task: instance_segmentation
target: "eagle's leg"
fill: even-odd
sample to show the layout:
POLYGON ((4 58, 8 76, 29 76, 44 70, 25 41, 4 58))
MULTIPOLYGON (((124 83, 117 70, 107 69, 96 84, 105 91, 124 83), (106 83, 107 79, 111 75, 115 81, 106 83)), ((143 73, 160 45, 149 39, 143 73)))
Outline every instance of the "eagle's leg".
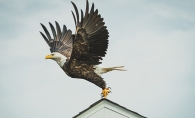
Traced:
POLYGON ((108 88, 106 88, 102 89, 102 93, 101 94, 103 98, 106 98, 109 92, 110 94, 111 91, 109 86, 108 88))

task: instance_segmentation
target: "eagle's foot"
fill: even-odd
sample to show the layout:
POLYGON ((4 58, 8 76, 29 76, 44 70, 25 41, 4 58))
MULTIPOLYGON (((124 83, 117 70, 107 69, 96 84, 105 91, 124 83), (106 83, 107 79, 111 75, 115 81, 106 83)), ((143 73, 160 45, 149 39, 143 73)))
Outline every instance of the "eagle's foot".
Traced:
POLYGON ((106 98, 109 92, 110 93, 112 91, 110 89, 112 88, 108 87, 108 88, 102 89, 102 93, 101 94, 102 98, 106 98))

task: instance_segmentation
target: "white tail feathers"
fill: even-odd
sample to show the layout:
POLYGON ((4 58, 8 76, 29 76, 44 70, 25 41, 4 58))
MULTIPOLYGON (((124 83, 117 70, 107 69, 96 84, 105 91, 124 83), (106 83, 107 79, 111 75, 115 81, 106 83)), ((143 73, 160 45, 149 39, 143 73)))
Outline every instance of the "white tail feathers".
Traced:
POLYGON ((117 66, 115 67, 103 68, 101 69, 104 70, 106 72, 112 71, 113 70, 126 71, 126 70, 120 68, 123 68, 125 66, 117 66))
POLYGON ((116 70, 121 71, 127 71, 121 68, 125 67, 123 66, 109 67, 104 67, 100 65, 96 65, 95 67, 94 65, 95 70, 95 74, 96 73, 99 75, 106 73, 110 71, 116 70))

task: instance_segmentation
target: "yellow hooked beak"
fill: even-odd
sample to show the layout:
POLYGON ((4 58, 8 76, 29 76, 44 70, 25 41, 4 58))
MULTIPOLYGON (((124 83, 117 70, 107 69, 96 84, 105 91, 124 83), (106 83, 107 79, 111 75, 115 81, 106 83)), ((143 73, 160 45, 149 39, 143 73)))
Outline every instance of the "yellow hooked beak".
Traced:
POLYGON ((46 55, 45 59, 52 59, 54 57, 51 55, 46 55))

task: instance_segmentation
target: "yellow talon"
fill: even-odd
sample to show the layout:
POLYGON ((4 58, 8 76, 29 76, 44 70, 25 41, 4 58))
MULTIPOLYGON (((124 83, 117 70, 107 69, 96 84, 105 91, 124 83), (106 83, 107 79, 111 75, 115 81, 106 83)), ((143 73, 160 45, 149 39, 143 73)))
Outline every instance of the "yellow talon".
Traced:
POLYGON ((110 87, 103 89, 101 94, 103 98, 106 98, 108 94, 108 93, 112 92, 110 91, 110 87))

